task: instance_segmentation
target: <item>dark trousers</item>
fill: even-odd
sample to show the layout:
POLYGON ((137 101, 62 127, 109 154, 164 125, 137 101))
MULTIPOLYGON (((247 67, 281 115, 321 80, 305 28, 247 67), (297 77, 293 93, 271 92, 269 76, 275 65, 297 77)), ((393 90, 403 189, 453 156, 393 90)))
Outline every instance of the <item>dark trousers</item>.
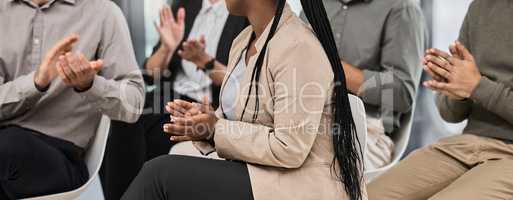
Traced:
POLYGON ((141 171, 122 198, 124 200, 140 200, 144 199, 159 200, 203 200, 207 199, 212 200, 252 200, 253 198, 250 179, 247 167, 245 163, 229 161, 208 159, 175 155, 166 155, 155 159, 146 163, 141 171))
MULTIPOLYGON (((113 121, 111 125, 111 132, 108 141, 107 148, 100 175, 105 197, 106 200, 119 200, 145 163, 147 161, 162 155, 167 155, 172 147, 175 143, 170 141, 170 136, 163 132, 163 125, 171 120, 169 114, 145 114, 134 124, 113 121)), ((183 95, 180 99, 192 102, 193 100, 183 95)), ((151 104, 151 97, 146 103, 151 104)), ((159 113, 163 113, 162 109, 159 113)))
POLYGON ((169 116, 163 115, 143 115, 136 124, 131 124, 113 121, 111 125, 111 133, 109 138, 106 152, 101 172, 100 171, 102 185, 106 200, 119 200, 146 161, 158 156, 168 154, 173 144, 162 130, 163 124, 169 121, 169 116))
POLYGON ((55 138, 30 130, 14 126, 0 128, 0 199, 18 199, 59 193, 73 190, 83 185, 89 178, 88 171, 84 159, 84 150, 69 142, 55 138))

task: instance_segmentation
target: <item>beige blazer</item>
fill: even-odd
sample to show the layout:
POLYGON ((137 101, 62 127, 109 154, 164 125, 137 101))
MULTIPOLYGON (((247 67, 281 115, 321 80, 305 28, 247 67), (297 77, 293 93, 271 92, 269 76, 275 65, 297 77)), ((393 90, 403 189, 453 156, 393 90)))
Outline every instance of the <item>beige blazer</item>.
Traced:
MULTIPOLYGON (((232 121, 225 119, 219 109, 217 114, 220 118, 215 127, 215 148, 204 142, 195 142, 195 146, 203 153, 216 151, 220 157, 230 160, 239 160, 247 163, 253 191, 254 199, 259 200, 342 200, 347 199, 343 186, 333 175, 330 167, 333 159, 332 138, 330 130, 332 118, 331 103, 333 75, 330 63, 314 33, 292 12, 290 8, 286 7, 275 37, 270 41, 262 70, 260 81, 260 107, 257 123, 251 123, 255 104, 254 88, 243 121, 232 121)), ((233 71, 249 41, 253 31, 250 26, 242 32, 234 42, 231 50, 227 76, 233 71)), ((239 120, 248 93, 252 72, 258 56, 253 56, 248 62, 244 77, 241 81, 241 90, 236 106, 239 120)), ((256 43, 257 51, 261 51, 270 29, 270 25, 256 43)))

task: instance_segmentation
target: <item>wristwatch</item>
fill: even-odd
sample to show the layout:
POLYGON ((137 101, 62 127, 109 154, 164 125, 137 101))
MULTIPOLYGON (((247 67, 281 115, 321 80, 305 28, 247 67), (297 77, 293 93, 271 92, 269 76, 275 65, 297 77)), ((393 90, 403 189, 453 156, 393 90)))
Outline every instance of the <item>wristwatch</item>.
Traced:
POLYGON ((214 58, 212 59, 208 62, 205 64, 205 68, 204 68, 206 72, 210 72, 211 71, 215 68, 215 65, 216 59, 214 58))

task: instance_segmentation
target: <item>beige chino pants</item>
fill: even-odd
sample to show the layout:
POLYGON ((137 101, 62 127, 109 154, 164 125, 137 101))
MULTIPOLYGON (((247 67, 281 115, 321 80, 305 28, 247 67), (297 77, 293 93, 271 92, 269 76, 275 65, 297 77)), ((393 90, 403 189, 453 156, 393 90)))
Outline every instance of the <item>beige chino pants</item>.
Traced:
POLYGON ((441 140, 436 144, 416 151, 398 165, 379 177, 368 185, 369 200, 513 200, 513 145, 497 140, 471 135, 461 135, 441 140))

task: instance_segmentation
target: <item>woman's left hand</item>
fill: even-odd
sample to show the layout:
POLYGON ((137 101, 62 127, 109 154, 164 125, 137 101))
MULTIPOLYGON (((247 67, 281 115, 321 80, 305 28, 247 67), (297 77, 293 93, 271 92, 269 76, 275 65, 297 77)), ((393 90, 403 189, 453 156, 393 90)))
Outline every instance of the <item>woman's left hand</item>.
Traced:
POLYGON ((180 101, 182 102, 174 102, 170 104, 172 105, 167 107, 168 111, 173 115, 170 123, 164 125, 164 132, 168 133, 172 135, 170 140, 177 142, 186 141, 199 141, 208 140, 213 138, 214 132, 214 127, 218 120, 213 108, 208 104, 208 98, 205 98, 203 104, 196 104, 180 101), (182 113, 184 114, 177 115, 172 113, 182 113))

